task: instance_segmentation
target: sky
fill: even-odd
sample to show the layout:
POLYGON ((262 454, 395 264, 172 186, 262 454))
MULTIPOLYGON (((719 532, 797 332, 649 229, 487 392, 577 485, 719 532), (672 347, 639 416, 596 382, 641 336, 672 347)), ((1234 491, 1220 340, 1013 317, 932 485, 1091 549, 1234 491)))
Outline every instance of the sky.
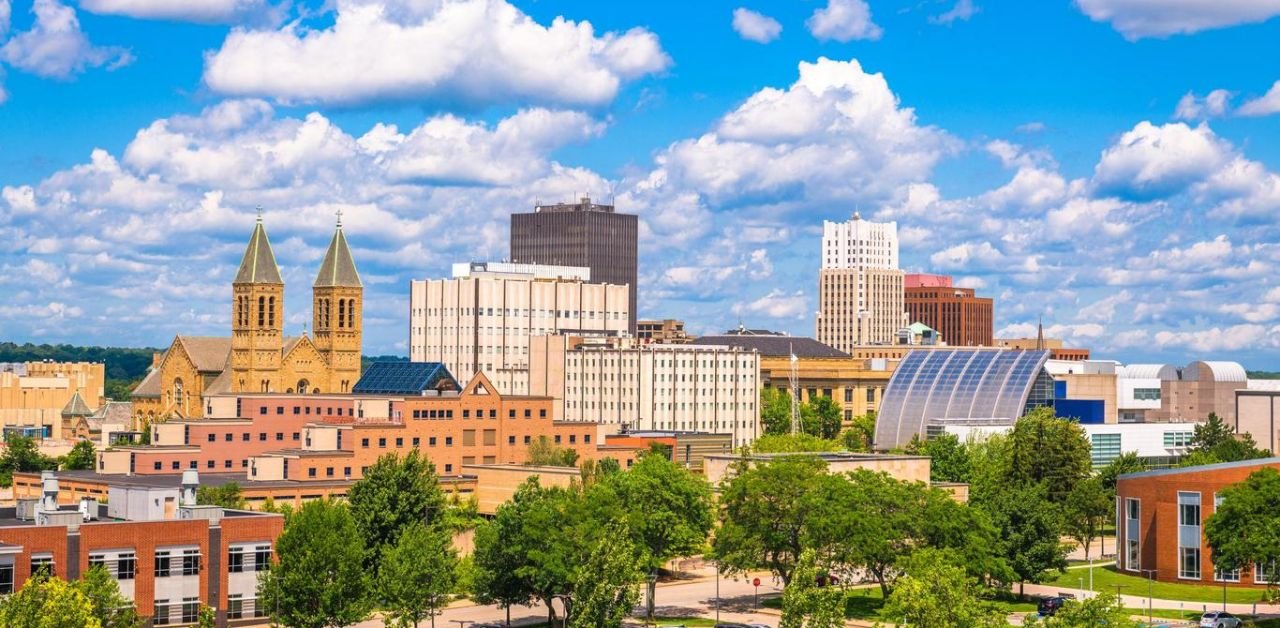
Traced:
POLYGON ((164 347, 175 334, 228 335, 231 281, 260 207, 286 282, 287 334, 299 334, 309 319, 310 287, 339 212, 365 284, 365 353, 407 354, 408 280, 447 277, 453 262, 504 259, 511 213, 586 195, 640 216, 640 317, 684 319, 693 334, 745 325, 813 336, 822 223, 852 216, 899 223, 904 270, 945 274, 995 300, 997 336, 1031 336, 1042 317, 1048 334, 1123 363, 1237 359, 1250 369, 1280 369, 1280 0, 851 0, 594 2, 561 0, 0 0, 0 340, 164 347))

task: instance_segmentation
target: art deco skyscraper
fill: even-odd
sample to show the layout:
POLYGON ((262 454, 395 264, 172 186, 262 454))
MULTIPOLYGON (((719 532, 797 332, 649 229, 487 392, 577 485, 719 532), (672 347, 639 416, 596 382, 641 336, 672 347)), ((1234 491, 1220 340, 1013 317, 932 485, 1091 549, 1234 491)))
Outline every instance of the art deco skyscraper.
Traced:
POLYGON ((896 222, 876 223, 864 220, 856 212, 849 222, 824 222, 821 267, 819 273, 819 310, 816 335, 819 341, 846 352, 859 345, 893 343, 898 330, 904 326, 904 274, 899 268, 899 251, 896 222))

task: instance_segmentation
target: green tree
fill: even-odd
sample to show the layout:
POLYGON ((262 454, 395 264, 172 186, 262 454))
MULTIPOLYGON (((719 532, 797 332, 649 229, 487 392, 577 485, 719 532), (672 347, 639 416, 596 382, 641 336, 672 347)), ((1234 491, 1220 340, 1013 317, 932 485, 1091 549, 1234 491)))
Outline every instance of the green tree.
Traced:
POLYGON ((218 506, 228 509, 242 510, 247 508, 247 503, 242 494, 242 490, 238 482, 229 482, 220 486, 198 486, 196 495, 197 503, 218 506))
POLYGON ((827 575, 819 569, 816 553, 811 549, 805 549, 799 556, 792 581, 784 588, 782 598, 782 615, 779 628, 836 628, 845 626, 844 613, 845 591, 839 587, 819 585, 819 578, 827 575))
POLYGON ((1117 478, 1122 475, 1141 472, 1146 470, 1146 466, 1134 451, 1122 453, 1104 467, 1098 471, 1097 477, 1108 494, 1114 496, 1116 489, 1117 478))
POLYGON ((81 590, 90 602, 93 614, 104 628, 132 628, 140 624, 133 602, 121 594, 117 582, 103 566, 94 566, 87 571, 81 580, 71 584, 81 590))
POLYGON ((1002 627, 1007 625, 1005 614, 987 600, 990 594, 976 579, 967 574, 958 557, 948 552, 925 548, 916 552, 903 564, 905 574, 899 578, 892 594, 887 598, 883 611, 884 616, 900 624, 925 628, 969 628, 1002 627))
POLYGON ((1045 484, 1048 501, 1061 504, 1077 484, 1092 473, 1091 448, 1090 442, 1082 427, 1074 421, 1055 417, 1051 408, 1044 407, 1033 410, 1018 420, 1009 436, 1009 457, 1005 475, 1008 482, 1015 485, 1045 484))
POLYGON ((789 434, 792 430, 792 418, 791 414, 792 398, 789 392, 780 388, 763 387, 760 392, 760 403, 761 421, 765 434, 789 434))
POLYGON ((1099 626, 1122 628, 1136 628, 1146 625, 1142 622, 1133 620, 1115 595, 1107 592, 1101 592, 1096 595, 1082 600, 1068 600, 1052 617, 1042 618, 1030 616, 1024 625, 1047 628, 1095 628, 1099 626))
POLYGON ((217 614, 215 609, 210 606, 201 604, 197 620, 197 624, 198 628, 217 628, 217 614))
POLYGON ((840 433, 840 440, 846 450, 854 452, 870 452, 874 443, 876 424, 876 411, 870 411, 865 414, 854 417, 849 428, 840 433))
POLYGON ((806 433, 827 440, 835 439, 839 435, 842 424, 841 408, 829 397, 823 395, 812 399, 801 407, 801 428, 806 433))
POLYGON ((35 439, 14 434, 7 437, 3 454, 0 454, 0 487, 8 487, 12 485, 12 476, 14 472, 35 472, 57 469, 58 463, 56 459, 41 454, 35 439))
POLYGON ((822 439, 805 433, 799 433, 794 435, 788 434, 768 434, 760 437, 754 441, 750 445, 744 446, 745 451, 752 453, 806 453, 832 452, 840 450, 840 444, 835 441, 822 439))
POLYGON ((1038 583, 1044 581, 1049 570, 1065 571, 1067 547, 1059 541, 1062 530, 1060 508, 1046 500, 1046 487, 1042 484, 1010 485, 1003 490, 988 497, 979 505, 988 515, 998 531, 1000 553, 1019 582, 1021 595, 1025 582, 1038 583))
POLYGON ((95 468, 96 464, 96 456, 93 442, 88 440, 80 440, 73 447, 62 459, 60 467, 65 470, 91 470, 95 468))
POLYGON ((1270 456, 1269 452, 1258 448, 1250 433, 1236 434, 1235 430, 1214 413, 1210 413, 1207 420, 1195 426, 1190 448, 1187 454, 1180 462, 1180 466, 1196 466, 1200 465, 1260 458, 1270 456))
MULTIPOLYGON (((635 545, 641 550, 642 565, 646 572, 655 573, 666 561, 698 552, 705 544, 714 522, 711 486, 701 475, 696 475, 677 464, 659 455, 644 455, 630 470, 609 475, 586 496, 597 522, 620 517, 627 523, 624 529, 633 533, 635 545)), ((648 599, 654 599, 655 585, 651 583, 648 590, 648 599)))
POLYGON ((537 466, 549 466, 572 467, 577 465, 578 454, 576 450, 555 444, 546 436, 540 436, 527 447, 527 456, 526 465, 537 466))
POLYGON ((434 626, 434 618, 447 603, 456 581, 457 554, 452 545, 451 533, 441 527, 431 527, 415 522, 405 527, 401 532, 396 544, 383 552, 378 577, 378 589, 386 614, 384 620, 388 626, 417 627, 422 620, 430 617, 434 626))
POLYGON ((396 543, 401 530, 414 523, 422 523, 430 526, 437 525, 445 516, 446 504, 434 465, 415 449, 403 457, 393 454, 384 455, 365 471, 364 477, 350 488, 348 495, 351 515, 361 535, 366 552, 364 564, 370 573, 376 573, 382 552, 396 543))
POLYGON ((922 439, 916 434, 905 448, 906 453, 913 455, 923 455, 931 458, 930 479, 935 482, 949 482, 966 483, 970 481, 971 470, 968 447, 954 434, 942 433, 927 439, 922 439))
POLYGON ((631 540, 634 535, 624 525, 612 524, 597 539, 576 575, 570 625, 576 628, 618 628, 639 600, 639 585, 645 579, 644 551, 631 540))
MULTIPOLYGON (((1244 482, 1223 489, 1218 495, 1223 499, 1205 523, 1205 533, 1215 567, 1227 571, 1253 565, 1262 566, 1267 573, 1275 574, 1280 562, 1280 517, 1275 516, 1280 510, 1280 472, 1272 468, 1262 468, 1249 475, 1244 482)), ((1274 576, 1269 587, 1275 592, 1274 576)))
POLYGON ((95 613, 92 600, 88 597, 82 587, 55 577, 35 577, 27 580, 23 587, 15 593, 0 599, 0 625, 9 628, 103 628, 103 623, 95 613))
POLYGON ((716 532, 713 545, 713 554, 727 573, 741 573, 754 569, 768 569, 786 584, 790 584, 800 553, 807 548, 819 549, 826 541, 813 533, 831 526, 814 525, 828 516, 831 506, 826 485, 829 480, 826 463, 815 456, 794 455, 754 463, 744 460, 737 463, 731 476, 721 487, 720 506, 720 525, 716 532))
POLYGON ((259 597, 266 609, 272 609, 274 621, 298 628, 320 628, 354 624, 366 618, 372 607, 370 578, 362 564, 366 554, 363 540, 347 505, 326 499, 309 501, 288 518, 283 533, 277 538, 276 549, 278 562, 270 571, 260 572, 259 597))
POLYGON ((479 598, 506 606, 535 599, 543 603, 548 609, 548 623, 554 625, 556 616, 553 604, 555 598, 570 595, 588 543, 594 541, 593 524, 580 518, 581 502, 576 491, 557 487, 541 487, 536 476, 523 483, 510 501, 500 506, 489 524, 478 529, 476 540, 477 593, 479 598))
POLYGON ((1090 556, 1091 543, 1100 536, 1103 528, 1111 518, 1114 505, 1114 496, 1105 489, 1100 478, 1095 476, 1078 483, 1068 496, 1063 506, 1064 526, 1066 533, 1081 544, 1087 560, 1090 556))

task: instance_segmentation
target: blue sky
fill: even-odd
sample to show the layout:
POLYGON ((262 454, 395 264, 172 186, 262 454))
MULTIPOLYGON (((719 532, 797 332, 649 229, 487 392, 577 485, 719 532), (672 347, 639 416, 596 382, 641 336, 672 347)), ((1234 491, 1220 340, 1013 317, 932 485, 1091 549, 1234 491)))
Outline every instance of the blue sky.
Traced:
POLYGON ((267 0, 0 0, 0 239, 0 338, 22 341, 162 346, 174 333, 226 334, 230 280, 260 203, 286 279, 291 333, 308 321, 309 285, 339 208, 366 281, 366 351, 404 353, 408 279, 445 276, 451 262, 504 256, 509 212, 587 192, 642 216, 640 315, 683 318, 696 333, 746 324, 812 335, 821 222, 862 215, 899 222, 907 270, 949 273, 995 299, 998 333, 1029 334, 1041 315, 1051 333, 1123 362, 1234 358, 1255 369, 1280 367, 1280 17, 1280 0, 1090 0, 1035 2, 976 0, 797 0, 785 2, 620 2, 465 0, 347 0, 283 4, 267 0))

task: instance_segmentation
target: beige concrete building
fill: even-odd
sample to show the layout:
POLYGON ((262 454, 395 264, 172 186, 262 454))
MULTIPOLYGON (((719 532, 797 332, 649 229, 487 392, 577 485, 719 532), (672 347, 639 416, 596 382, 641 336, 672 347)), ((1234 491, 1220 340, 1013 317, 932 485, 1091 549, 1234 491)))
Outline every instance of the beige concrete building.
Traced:
MULTIPOLYGON (((899 481, 930 483, 931 460, 928 456, 839 452, 810 453, 826 462, 830 473, 843 473, 861 469, 886 473, 899 481)), ((740 454, 711 454, 704 457, 703 466, 704 475, 713 486, 718 487, 724 480, 732 475, 734 465, 745 458, 740 454)), ((753 454, 746 458, 752 464, 794 454, 753 454)), ((954 495, 967 495, 967 485, 946 485, 946 489, 954 495), (954 487, 965 487, 961 491, 954 487)))
POLYGON ((503 394, 529 394, 530 339, 540 335, 594 333, 618 336, 629 333, 629 286, 589 283, 587 268, 492 263, 455 265, 454 278, 410 282, 410 354, 412 361, 441 362, 459 379, 468 379, 477 372, 483 372, 503 394))
POLYGON ((63 430, 63 412, 69 409, 77 416, 87 416, 102 406, 104 401, 105 367, 99 363, 26 362, 0 364, 0 423, 5 427, 28 427, 36 431, 44 429, 49 437, 61 439, 63 430))
POLYGON ((726 346, 638 344, 628 339, 587 338, 558 335, 531 338, 530 394, 555 398, 555 420, 597 422, 607 434, 623 431, 690 431, 731 435, 734 447, 750 442, 759 435, 759 354, 726 346))
POLYGON ((1280 389, 1269 389, 1263 390, 1248 389, 1235 391, 1237 420, 1235 425, 1238 434, 1251 434, 1258 446, 1275 454, 1280 446, 1280 389))
POLYGON ((899 268, 899 249, 895 222, 876 223, 863 220, 856 212, 849 222, 825 221, 819 281, 819 307, 816 336, 818 341, 846 352, 854 346, 868 344, 892 344, 899 329, 906 326, 904 295, 904 274, 899 268))
POLYGON ((641 343, 669 343, 676 344, 690 342, 695 339, 686 332, 684 321, 673 319, 664 319, 660 320, 638 320, 636 336, 641 343))
POLYGON ((904 272, 893 269, 821 269, 819 273, 819 311, 817 319, 817 337, 819 341, 846 352, 859 345, 894 343, 898 330, 906 326, 904 295, 904 272))

